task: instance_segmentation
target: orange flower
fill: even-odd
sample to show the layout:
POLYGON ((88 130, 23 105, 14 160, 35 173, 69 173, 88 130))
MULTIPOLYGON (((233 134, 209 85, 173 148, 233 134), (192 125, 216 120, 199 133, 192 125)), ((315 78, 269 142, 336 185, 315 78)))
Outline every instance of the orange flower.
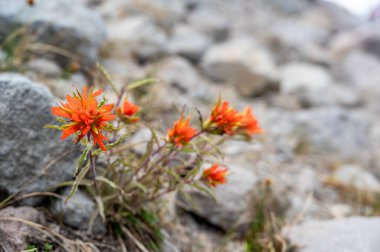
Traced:
POLYGON ((259 123, 255 116, 253 115, 252 108, 248 107, 246 107, 242 113, 243 118, 242 119, 240 128, 244 130, 247 135, 250 136, 254 134, 260 134, 263 132, 259 125, 259 123))
POLYGON ((72 95, 74 96, 66 95, 67 103, 60 102, 62 106, 52 107, 52 113, 57 116, 69 119, 66 124, 62 125, 63 130, 61 139, 64 139, 73 134, 78 132, 78 135, 75 141, 77 144, 83 137, 92 135, 94 142, 94 146, 98 145, 104 152, 106 149, 103 143, 103 140, 108 140, 101 132, 101 130, 107 130, 107 122, 115 119, 115 115, 111 114, 114 104, 108 104, 98 107, 98 103, 95 98, 101 94, 103 90, 99 90, 94 93, 91 87, 89 94, 87 86, 85 86, 82 95, 78 90, 72 95))
POLYGON ((129 121, 133 123, 138 121, 140 119, 137 117, 133 117, 133 115, 134 115, 139 111, 140 107, 130 102, 126 99, 124 99, 122 106, 122 107, 117 108, 116 111, 117 113, 126 117, 128 117, 129 121))
POLYGON ((239 127, 243 118, 243 116, 236 110, 230 107, 228 102, 224 100, 221 106, 221 102, 220 99, 212 111, 211 115, 208 122, 208 125, 215 126, 217 131, 219 131, 219 133, 225 133, 230 135, 234 135, 236 132, 237 127, 239 127))
POLYGON ((209 168, 205 169, 203 172, 202 179, 206 180, 212 187, 216 187, 219 184, 224 184, 227 182, 226 177, 228 173, 228 169, 219 167, 219 164, 215 164, 209 168))
POLYGON ((178 146, 182 146, 188 143, 195 135, 197 131, 196 129, 189 126, 189 116, 188 118, 184 120, 182 115, 179 120, 174 123, 173 128, 168 130, 168 135, 169 141, 173 142, 174 144, 178 146))

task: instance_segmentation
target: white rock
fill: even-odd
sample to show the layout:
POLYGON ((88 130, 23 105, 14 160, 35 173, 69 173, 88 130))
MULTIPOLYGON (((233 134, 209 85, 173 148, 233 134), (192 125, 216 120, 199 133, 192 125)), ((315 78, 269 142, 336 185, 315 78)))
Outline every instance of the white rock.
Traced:
POLYGON ((373 55, 359 50, 354 50, 347 55, 342 61, 342 77, 355 87, 364 95, 366 99, 373 97, 376 99, 380 97, 380 71, 379 73, 380 65, 380 60, 373 55))
MULTIPOLYGON (((190 196, 195 204, 195 208, 191 208, 191 211, 200 216, 206 219, 212 223, 221 227, 227 230, 238 227, 240 225, 248 223, 252 214, 251 204, 253 196, 253 192, 256 188, 258 180, 254 172, 247 167, 237 165, 229 167, 231 173, 228 177, 228 183, 218 186, 215 191, 216 203, 213 199, 206 195, 197 191, 191 192, 190 196)), ((182 199, 183 196, 179 198, 182 199)))
POLYGON ((328 87, 332 82, 330 74, 323 68, 319 66, 307 63, 301 62, 292 62, 294 63, 289 63, 283 66, 280 71, 280 88, 282 92, 288 93, 305 90, 312 91, 320 90, 328 87))
POLYGON ((346 165, 344 166, 339 168, 334 174, 334 178, 338 180, 340 182, 348 186, 352 186, 360 190, 362 190, 374 192, 380 192, 380 183, 378 179, 373 175, 367 171, 355 165, 346 165))
POLYGON ((284 234, 289 238, 291 243, 300 246, 299 252, 348 252, 377 252, 380 246, 380 242, 378 238, 380 235, 380 219, 376 218, 351 217, 351 218, 335 220, 315 221, 310 221, 298 226, 291 227, 285 230, 284 234))
POLYGON ((198 61, 201 57, 204 52, 211 44, 211 39, 204 34, 187 25, 177 25, 173 32, 172 38, 169 43, 168 48, 169 52, 183 56, 189 59, 194 61, 198 61))
POLYGON ((329 211, 333 218, 342 218, 347 217, 352 214, 352 210, 353 210, 351 206, 344 204, 334 204, 329 207, 329 211))
POLYGON ((243 95, 249 96, 254 95, 259 95, 269 89, 273 88, 273 84, 277 81, 277 70, 274 62, 270 54, 254 40, 246 38, 240 38, 215 45, 205 52, 202 62, 202 66, 205 72, 211 77, 215 79, 234 83, 238 91, 243 95))
MULTIPOLYGON (((62 200, 56 200, 52 206, 52 210, 58 217, 62 218, 63 222, 67 225, 76 229, 87 231, 88 230, 95 234, 105 234, 106 230, 105 224, 102 221, 100 215, 97 215, 94 219, 91 228, 90 223, 95 212, 97 207, 93 200, 86 194, 80 190, 77 190, 76 192, 69 200, 65 205, 62 200)), ((70 193, 71 188, 66 188, 63 194, 66 196, 70 193)))
POLYGON ((227 20, 220 15, 211 10, 206 8, 201 9, 193 12, 188 16, 188 21, 191 26, 205 34, 210 35, 214 40, 218 41, 222 41, 226 39, 228 35, 228 29, 229 25, 227 20))
POLYGON ((117 21, 121 18, 128 16, 141 15, 148 17, 153 20, 157 24, 163 28, 167 30, 171 29, 173 26, 183 19, 186 13, 186 8, 189 0, 107 0, 97 7, 97 11, 107 20, 117 21))
POLYGON ((207 86, 205 82, 198 73, 193 67, 189 61, 183 58, 179 57, 171 57, 163 60, 159 65, 156 75, 160 80, 169 84, 173 89, 177 89, 183 93, 187 93, 191 97, 202 97, 207 96, 208 92, 207 86))
POLYGON ((326 106, 337 105, 345 107, 354 107, 360 105, 362 102, 360 95, 353 89, 348 86, 342 85, 334 85, 336 84, 317 90, 307 90, 304 92, 300 92, 296 94, 300 96, 299 98, 303 101, 301 102, 308 107, 313 106, 326 106))
MULTIPOLYGON (((61 76, 63 72, 61 68, 54 62, 50 60, 46 59, 33 59, 27 63, 27 66, 29 70, 35 71, 41 74, 45 75, 49 77, 59 77, 61 76)), ((1 62, 1 58, 0 60, 1 62)))
MULTIPOLYGON (((0 17, 2 24, 0 28, 0 37, 7 36, 19 26, 23 26, 27 29, 27 33, 31 35, 35 41, 55 46, 65 50, 79 57, 85 63, 93 64, 97 60, 98 50, 105 39, 106 35, 106 28, 104 23, 99 15, 79 2, 74 0, 57 0, 53 1, 45 0, 41 0, 32 7, 27 5, 27 1, 21 0, 13 0, 11 1, 0 1, 0 17)), ((51 58, 64 65, 70 63, 67 58, 56 53, 52 54, 47 52, 49 50, 44 50, 39 55, 51 58)))
POLYGON ((167 37, 165 32, 154 23, 153 20, 148 17, 144 16, 136 16, 134 17, 127 18, 121 21, 114 22, 109 25, 109 39, 113 42, 120 43, 124 43, 124 46, 130 49, 137 57, 145 60, 151 58, 156 57, 167 51, 166 50, 167 37))

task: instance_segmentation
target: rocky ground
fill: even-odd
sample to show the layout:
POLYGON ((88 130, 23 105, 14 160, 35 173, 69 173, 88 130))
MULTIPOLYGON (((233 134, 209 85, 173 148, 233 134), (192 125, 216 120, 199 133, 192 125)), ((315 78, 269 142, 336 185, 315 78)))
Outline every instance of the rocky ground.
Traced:
MULTIPOLYGON (((146 119, 159 122, 164 130, 177 116, 173 104, 206 111, 221 96, 240 109, 247 105, 252 106, 266 134, 250 143, 233 142, 222 147, 226 154, 224 162, 232 171, 228 184, 222 186, 216 190, 217 203, 206 200, 203 195, 191 192, 196 205, 189 205, 182 195, 174 195, 177 215, 165 228, 164 251, 245 251, 242 239, 257 215, 264 186, 271 187, 265 201, 265 212, 274 214, 267 224, 278 228, 267 233, 303 252, 377 252, 380 245, 377 238, 380 228, 379 209, 380 199, 380 22, 363 22, 337 6, 319 0, 106 0, 37 0, 30 6, 24 0, 0 1, 0 90, 0 198, 13 193, 51 191, 53 186, 70 178, 78 150, 72 150, 70 142, 59 142, 59 132, 43 129, 44 125, 54 120, 49 108, 58 98, 63 98, 75 87, 82 87, 86 83, 102 84, 91 68, 98 60, 121 88, 131 81, 152 76, 160 80, 132 98, 144 107, 146 119), (61 159, 59 153, 71 152, 61 159)), ((4 220, 7 216, 22 217, 68 234, 67 246, 80 246, 95 250, 85 234, 95 207, 94 203, 85 193, 78 193, 68 206, 63 208, 60 202, 41 197, 23 200, 0 211, 1 251, 20 251, 30 244, 31 226, 4 220)), ((102 237, 107 233, 101 220, 95 220, 92 229, 95 236, 102 237)), ((99 251, 121 251, 115 244, 97 245, 99 251)), ((147 132, 141 130, 132 137, 136 140, 147 139, 147 132)))

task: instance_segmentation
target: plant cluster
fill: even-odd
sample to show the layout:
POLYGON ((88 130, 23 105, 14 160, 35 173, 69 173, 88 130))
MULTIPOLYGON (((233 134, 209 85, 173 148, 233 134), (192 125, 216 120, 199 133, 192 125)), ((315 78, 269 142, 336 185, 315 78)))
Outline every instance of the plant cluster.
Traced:
POLYGON ((79 158, 73 175, 75 179, 71 183, 72 189, 66 201, 75 193, 79 186, 86 185, 88 190, 94 197, 98 205, 98 214, 112 226, 115 234, 132 237, 139 234, 130 233, 132 223, 140 225, 139 229, 145 230, 140 235, 151 236, 155 241, 156 234, 151 231, 157 229, 157 221, 151 213, 146 210, 147 203, 156 201, 166 194, 191 186, 212 196, 214 187, 227 182, 228 169, 214 160, 222 155, 218 146, 228 139, 233 138, 248 140, 262 131, 257 120, 249 107, 240 112, 235 109, 226 101, 219 99, 205 120, 198 110, 198 127, 194 126, 190 116, 185 116, 183 112, 179 118, 165 134, 142 120, 140 107, 129 100, 126 93, 122 91, 117 92, 118 99, 114 104, 108 103, 105 97, 99 102, 102 90, 95 91, 93 87, 84 87, 83 93, 77 90, 71 95, 67 95, 65 103, 61 101, 60 105, 52 108, 52 112, 61 124, 48 126, 62 131, 62 140, 74 135, 74 143, 84 145, 82 154, 79 158), (133 143, 130 136, 139 129, 147 126, 151 133, 151 137, 149 141, 142 143, 133 143), (135 151, 135 147, 140 144, 146 147, 144 153, 135 151), (87 179, 87 174, 91 174, 92 179, 87 179))

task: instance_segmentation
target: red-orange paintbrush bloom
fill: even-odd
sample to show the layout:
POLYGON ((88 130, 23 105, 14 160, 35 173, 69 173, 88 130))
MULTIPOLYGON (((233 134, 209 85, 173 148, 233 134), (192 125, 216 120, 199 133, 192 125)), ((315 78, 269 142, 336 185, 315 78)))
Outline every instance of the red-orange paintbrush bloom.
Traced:
POLYGON ((133 123, 138 121, 140 119, 134 115, 139 111, 140 107, 130 102, 126 99, 124 99, 122 106, 116 109, 116 111, 118 114, 123 116, 127 118, 129 122, 133 123))
POLYGON ((228 169, 219 167, 219 164, 215 164, 212 166, 204 170, 202 175, 202 179, 208 182, 212 187, 216 187, 219 184, 224 184, 227 182, 226 177, 228 174, 228 169))
POLYGON ((174 123, 173 128, 168 130, 168 135, 169 141, 174 143, 174 144, 178 146, 182 146, 186 144, 194 137, 197 132, 197 130, 196 129, 189 126, 189 118, 188 118, 184 120, 182 115, 179 120, 174 123))
POLYGON ((260 128, 259 123, 255 116, 253 115, 252 108, 248 107, 246 107, 242 113, 243 119, 242 117, 240 129, 242 129, 244 134, 251 136, 255 134, 260 134, 264 131, 260 128))
POLYGON ((241 124, 243 117, 238 111, 229 106, 229 102, 225 101, 221 104, 221 100, 220 99, 214 108, 211 113, 211 115, 208 121, 208 127, 210 126, 213 131, 214 129, 218 132, 222 134, 227 133, 225 134, 234 135, 236 132, 236 130, 241 124))
POLYGON ((72 95, 74 96, 66 95, 67 103, 60 102, 62 106, 52 107, 52 113, 57 116, 69 119, 66 124, 62 125, 62 140, 73 134, 78 133, 76 140, 77 144, 81 139, 87 135, 93 137, 94 145, 98 145, 104 152, 106 149, 102 140, 109 140, 101 133, 102 129, 107 131, 107 122, 115 119, 115 115, 111 114, 114 104, 109 104, 103 105, 99 107, 96 98, 98 96, 103 92, 99 90, 94 93, 91 87, 89 94, 87 86, 85 86, 82 95, 78 90, 72 95))

